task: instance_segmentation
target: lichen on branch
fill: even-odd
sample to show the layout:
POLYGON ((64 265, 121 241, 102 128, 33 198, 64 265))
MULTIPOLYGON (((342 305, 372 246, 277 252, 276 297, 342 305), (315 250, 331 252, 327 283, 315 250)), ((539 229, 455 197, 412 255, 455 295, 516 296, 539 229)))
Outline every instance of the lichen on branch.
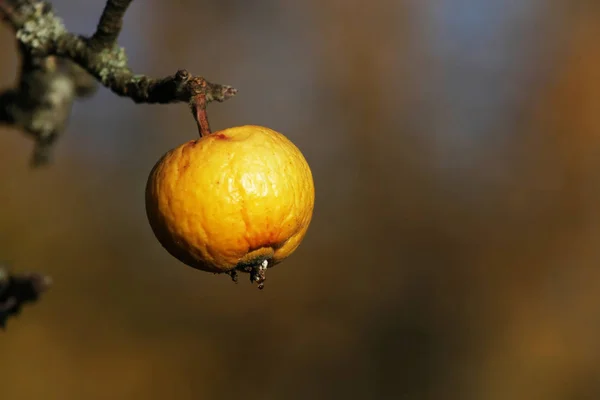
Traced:
POLYGON ((193 76, 184 69, 164 78, 157 78, 136 74, 129 68, 125 50, 116 43, 122 27, 124 14, 132 0, 108 0, 95 32, 89 38, 69 32, 56 14, 48 1, 32 0, 0 0, 0 15, 14 30, 22 58, 21 71, 17 87, 0 92, 0 123, 12 124, 33 136, 36 142, 36 149, 33 160, 34 166, 48 162, 48 150, 66 126, 73 102, 76 98, 91 95, 96 89, 96 80, 119 96, 128 97, 137 103, 154 103, 193 102, 199 95, 208 103, 212 101, 222 102, 236 94, 236 89, 226 85, 212 83, 199 76, 193 76))

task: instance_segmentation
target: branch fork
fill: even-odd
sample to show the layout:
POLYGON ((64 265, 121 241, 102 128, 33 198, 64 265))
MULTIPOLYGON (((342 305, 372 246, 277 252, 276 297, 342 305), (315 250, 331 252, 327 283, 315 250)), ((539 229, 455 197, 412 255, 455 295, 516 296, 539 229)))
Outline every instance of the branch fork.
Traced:
POLYGON ((98 81, 119 96, 131 98, 135 103, 162 104, 180 102, 198 105, 200 111, 194 115, 202 135, 211 132, 206 115, 206 105, 212 101, 222 102, 234 96, 237 91, 230 86, 210 82, 183 69, 170 76, 157 78, 136 74, 129 68, 125 50, 117 45, 117 40, 122 28, 124 15, 132 0, 108 0, 99 21, 96 31, 88 38, 69 32, 46 0, 0 0, 0 16, 14 29, 22 58, 19 81, 16 87, 0 93, 0 123, 14 125, 33 137, 36 142, 36 149, 32 163, 36 166, 46 164, 49 160, 49 150, 66 127, 74 99, 94 94, 98 81))

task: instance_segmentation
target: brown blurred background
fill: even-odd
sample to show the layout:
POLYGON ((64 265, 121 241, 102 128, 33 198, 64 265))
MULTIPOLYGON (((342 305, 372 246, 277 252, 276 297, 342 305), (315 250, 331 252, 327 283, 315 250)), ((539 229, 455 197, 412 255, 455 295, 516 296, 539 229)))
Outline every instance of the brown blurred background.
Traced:
MULTIPOLYGON (((301 148, 312 167, 318 193, 314 219, 304 243, 290 259, 271 271, 263 293, 244 278, 239 284, 183 266, 164 251, 150 232, 143 205, 143 191, 149 169, 166 150, 196 136, 194 123, 185 105, 138 106, 103 89, 93 98, 76 104, 68 131, 55 149, 55 164, 39 171, 27 168, 33 143, 21 133, 3 126, 0 131, 0 257, 19 271, 34 270, 50 274, 56 282, 50 293, 10 323, 0 339, 0 396, 4 399, 373 399, 560 400, 600 399, 600 45, 600 2, 572 0, 382 0, 370 2, 350 0, 179 1, 137 0, 128 12, 121 40, 136 71, 162 77, 182 68, 240 89, 236 99, 209 107, 212 125, 216 129, 249 123, 265 125, 285 133, 301 148)), ((56 1, 55 7, 71 30, 90 34, 103 7, 103 1, 56 1)), ((0 31, 0 86, 12 85, 19 63, 11 34, 5 26, 0 31)))

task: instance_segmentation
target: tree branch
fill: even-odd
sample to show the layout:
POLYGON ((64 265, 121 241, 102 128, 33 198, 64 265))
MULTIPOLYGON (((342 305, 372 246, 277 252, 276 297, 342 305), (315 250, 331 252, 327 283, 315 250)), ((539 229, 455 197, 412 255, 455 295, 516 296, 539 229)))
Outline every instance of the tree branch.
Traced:
POLYGON ((83 70, 119 96, 130 97, 135 103, 161 103, 186 102, 193 105, 199 97, 203 99, 203 105, 215 101, 221 102, 235 95, 237 91, 230 86, 212 83, 199 76, 193 76, 185 70, 180 70, 173 75, 163 78, 154 78, 133 73, 129 67, 124 49, 115 44, 122 26, 122 18, 132 0, 108 0, 95 33, 90 39, 68 32, 47 1, 35 0, 0 0, 0 13, 15 31, 23 60, 19 86, 0 94, 0 122, 16 125, 36 138, 37 150, 33 162, 38 165, 47 161, 47 150, 65 128, 74 98, 93 93, 95 86, 92 79, 84 77, 83 70))
POLYGON ((96 31, 90 39, 89 44, 91 48, 100 50, 106 48, 110 48, 114 46, 120 33, 122 27, 123 19, 125 13, 132 0, 108 0, 101 17, 96 31))

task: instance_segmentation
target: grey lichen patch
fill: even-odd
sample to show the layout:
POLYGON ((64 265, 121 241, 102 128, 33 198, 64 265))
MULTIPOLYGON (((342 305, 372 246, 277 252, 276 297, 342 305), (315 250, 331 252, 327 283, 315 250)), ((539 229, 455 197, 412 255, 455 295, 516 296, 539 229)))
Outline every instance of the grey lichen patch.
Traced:
POLYGON ((32 5, 28 4, 24 5, 20 12, 24 15, 30 16, 16 33, 17 39, 34 53, 37 51, 42 52, 47 52, 50 47, 63 35, 67 32, 66 28, 59 17, 44 7, 43 3, 36 3, 32 5))
POLYGON ((131 83, 136 84, 138 84, 144 80, 147 80, 148 78, 148 77, 142 74, 133 74, 130 79, 131 83))
POLYGON ((31 114, 31 123, 27 130, 38 133, 38 138, 43 140, 53 134, 59 127, 62 128, 66 123, 68 116, 68 112, 62 110, 69 110, 74 97, 74 86, 73 82, 68 76, 60 75, 56 75, 56 77, 50 81, 46 90, 42 98, 40 98, 40 103, 35 112, 31 114))
POLYGON ((121 74, 124 70, 128 70, 128 60, 124 48, 115 45, 113 48, 103 50, 99 53, 99 57, 102 66, 98 73, 101 81, 106 86, 109 82, 110 78, 114 78, 116 76, 121 74))

